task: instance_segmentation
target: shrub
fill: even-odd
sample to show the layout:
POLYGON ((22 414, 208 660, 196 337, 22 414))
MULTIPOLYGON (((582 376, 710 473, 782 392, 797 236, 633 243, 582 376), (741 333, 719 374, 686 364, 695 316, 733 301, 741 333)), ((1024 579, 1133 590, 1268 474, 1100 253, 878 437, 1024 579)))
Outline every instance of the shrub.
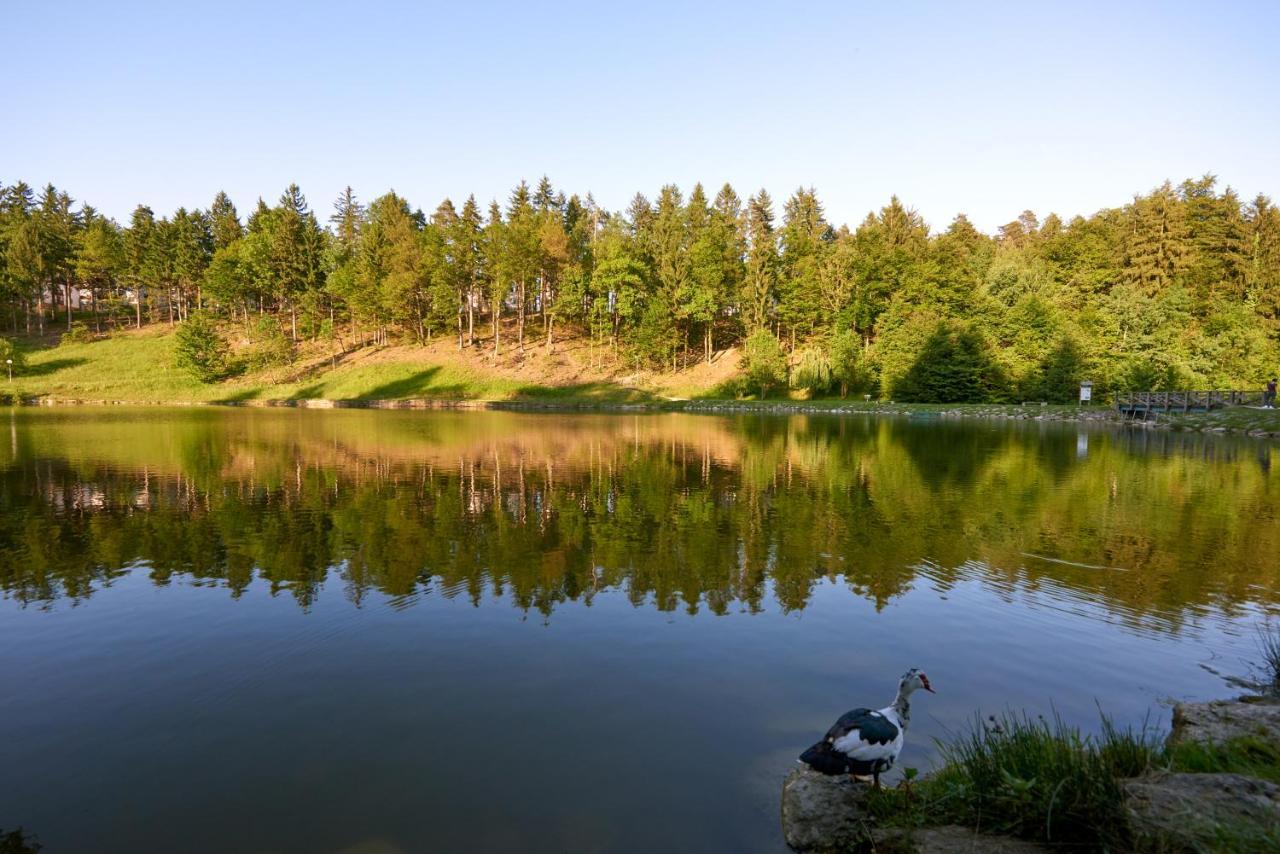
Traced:
POLYGON ((84 321, 74 321, 69 329, 63 333, 58 344, 76 344, 87 343, 95 340, 96 336, 84 321))
POLYGON ((213 382, 225 376, 228 370, 228 347, 221 337, 213 320, 203 312, 194 312, 179 326, 176 336, 175 360, 179 368, 187 371, 202 382, 213 382))
POLYGON ((778 341, 768 330, 760 329, 748 336, 743 346, 743 363, 744 377, 749 387, 760 389, 761 398, 767 396, 769 388, 786 382, 787 376, 786 358, 778 341))
POLYGON ((294 345, 279 322, 271 316, 263 315, 257 321, 250 332, 251 347, 245 352, 246 366, 253 370, 290 364, 294 357, 294 345))
POLYGON ((8 376, 6 362, 12 360, 12 369, 15 374, 21 371, 26 366, 25 357, 12 340, 0 336, 0 370, 5 370, 4 378, 8 376))

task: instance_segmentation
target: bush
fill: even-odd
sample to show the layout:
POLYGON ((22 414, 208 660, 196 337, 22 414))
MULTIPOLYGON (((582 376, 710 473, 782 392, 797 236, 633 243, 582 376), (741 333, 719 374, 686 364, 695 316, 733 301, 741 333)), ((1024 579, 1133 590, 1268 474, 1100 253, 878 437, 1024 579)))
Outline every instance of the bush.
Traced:
POLYGON ((251 345, 245 355, 246 367, 253 370, 290 364, 294 357, 294 345, 279 322, 268 314, 259 318, 250 333, 251 345))
POLYGON ((766 397, 771 387, 785 383, 787 378, 787 367, 786 358, 778 341, 768 330, 761 329, 752 333, 745 341, 743 347, 743 361, 744 379, 750 388, 759 388, 761 398, 766 397))
POLYGON ((84 321, 75 321, 67 331, 63 333, 58 344, 75 344, 88 343, 95 340, 96 336, 84 321))
POLYGON ((1 376, 8 377, 6 362, 12 360, 12 370, 16 374, 26 367, 25 357, 12 340, 0 336, 0 370, 7 371, 1 376))
POLYGON ((175 355, 177 366, 203 382, 213 382, 227 375, 229 365, 227 344, 222 339, 213 320, 203 312, 194 312, 179 327, 176 334, 176 350, 175 355))

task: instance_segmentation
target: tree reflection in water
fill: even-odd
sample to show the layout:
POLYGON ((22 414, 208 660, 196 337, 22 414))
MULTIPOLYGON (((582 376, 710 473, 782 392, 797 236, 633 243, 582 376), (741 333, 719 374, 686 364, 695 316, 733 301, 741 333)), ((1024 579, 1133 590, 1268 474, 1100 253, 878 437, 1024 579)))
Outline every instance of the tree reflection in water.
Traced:
POLYGON ((423 594, 466 598, 479 605, 493 592, 547 616, 567 602, 589 606, 597 590, 622 590, 636 606, 727 613, 731 608, 803 610, 820 578, 835 579, 881 608, 922 578, 943 590, 968 577, 1005 589, 1043 590, 1102 603, 1122 620, 1172 632, 1197 612, 1275 601, 1280 530, 1269 445, 1251 441, 1103 430, 1090 433, 1083 453, 1076 426, 791 417, 201 410, 95 411, 11 412, 10 440, 0 452, 0 586, 11 601, 44 607, 89 596, 124 572, 147 572, 157 586, 183 580, 215 583, 235 596, 260 583, 309 606, 318 595, 344 595, 357 605, 375 590, 392 598, 423 594))

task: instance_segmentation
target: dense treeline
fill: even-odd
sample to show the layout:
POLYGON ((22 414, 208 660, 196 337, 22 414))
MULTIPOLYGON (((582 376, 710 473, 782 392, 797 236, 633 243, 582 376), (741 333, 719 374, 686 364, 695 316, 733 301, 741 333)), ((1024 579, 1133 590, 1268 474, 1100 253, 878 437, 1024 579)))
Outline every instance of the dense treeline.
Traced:
POLYGON ((1123 207, 1068 221, 1027 211, 990 237, 960 215, 938 233, 895 197, 854 229, 830 224, 813 189, 799 189, 778 210, 765 190, 744 200, 727 184, 712 197, 698 184, 687 196, 670 184, 652 201, 638 194, 624 212, 605 212, 590 197, 566 196, 547 181, 516 187, 505 205, 444 201, 428 216, 393 192, 363 206, 348 188, 324 223, 294 185, 272 207, 261 201, 245 220, 221 192, 207 210, 179 209, 166 219, 140 205, 123 226, 49 185, 39 195, 22 182, 0 189, 0 304, 14 333, 41 334, 53 323, 81 334, 196 318, 193 346, 212 380, 220 371, 218 325, 236 324, 287 349, 305 341, 326 340, 335 350, 444 335, 492 353, 555 346, 557 330, 570 328, 634 364, 671 370, 712 358, 718 349, 743 344, 745 388, 766 392, 785 383, 817 393, 876 392, 905 400, 1072 399, 1076 382, 1087 377, 1101 388, 1254 387, 1276 370, 1280 332, 1280 214, 1265 195, 1247 203, 1209 177, 1167 184, 1123 207))

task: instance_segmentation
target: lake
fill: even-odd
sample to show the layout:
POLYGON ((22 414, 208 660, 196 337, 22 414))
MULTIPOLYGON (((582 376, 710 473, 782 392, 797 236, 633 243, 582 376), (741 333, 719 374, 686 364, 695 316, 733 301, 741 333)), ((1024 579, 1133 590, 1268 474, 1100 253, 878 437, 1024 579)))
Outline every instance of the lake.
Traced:
POLYGON ((1280 450, 1268 442, 1056 424, 819 417, 252 410, 0 409, 0 722, 0 827, 34 831, 49 852, 287 852, 781 850, 778 795, 797 754, 851 706, 888 704, 903 670, 921 666, 939 693, 917 696, 902 766, 929 767, 935 738, 1007 709, 1053 715, 1096 731, 1100 708, 1122 725, 1167 727, 1170 702, 1229 695, 1223 676, 1248 674, 1257 625, 1275 606, 1280 585, 1280 482, 1271 467, 1280 450))

